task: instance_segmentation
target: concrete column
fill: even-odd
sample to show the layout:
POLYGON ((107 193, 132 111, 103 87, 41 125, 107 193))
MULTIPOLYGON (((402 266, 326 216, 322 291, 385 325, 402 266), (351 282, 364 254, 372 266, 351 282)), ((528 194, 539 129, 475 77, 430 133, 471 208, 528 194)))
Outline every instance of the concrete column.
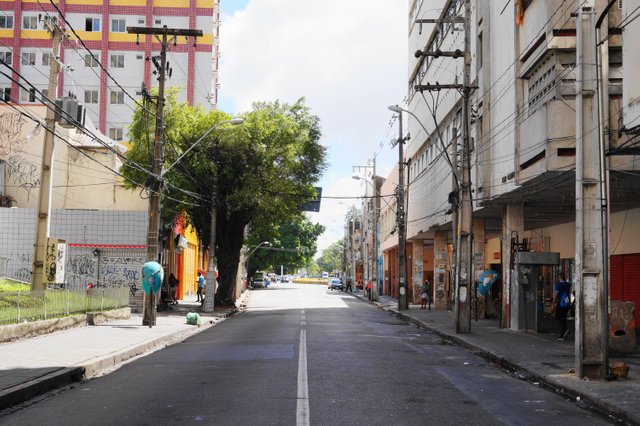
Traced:
POLYGON ((524 232, 524 208, 522 203, 517 204, 507 204, 504 209, 503 213, 502 228, 502 251, 503 253, 502 266, 503 287, 502 292, 502 310, 501 327, 508 328, 511 326, 511 318, 517 315, 517 305, 512 302, 517 300, 517 289, 512 287, 512 283, 516 283, 515 268, 514 270, 515 260, 512 250, 511 239, 515 238, 516 234, 521 238, 524 232))
POLYGON ((449 233, 445 231, 436 232, 434 243, 434 282, 432 286, 434 306, 435 310, 446 310, 447 308, 448 295, 450 294, 450 288, 449 275, 447 272, 448 252, 447 248, 448 236, 449 233))
POLYGON ((472 281, 473 294, 475 295, 474 302, 471 308, 472 310, 472 319, 478 318, 480 319, 485 318, 485 297, 477 295, 477 282, 480 276, 485 269, 485 261, 484 257, 485 253, 485 234, 484 219, 475 217, 474 216, 472 226, 473 237, 472 248, 472 264, 473 266, 472 281))

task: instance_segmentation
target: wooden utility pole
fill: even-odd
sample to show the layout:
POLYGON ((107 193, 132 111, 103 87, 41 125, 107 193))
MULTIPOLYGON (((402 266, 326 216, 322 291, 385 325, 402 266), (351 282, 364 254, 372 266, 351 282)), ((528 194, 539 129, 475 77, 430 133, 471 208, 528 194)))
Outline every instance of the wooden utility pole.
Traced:
POLYGON ((455 302, 456 333, 469 333, 471 325, 471 286, 473 270, 472 265, 472 246, 471 242, 472 234, 472 218, 473 208, 471 196, 470 162, 470 131, 469 127, 470 115, 470 69, 471 65, 470 44, 470 23, 471 11, 470 0, 465 0, 464 35, 464 60, 462 98, 463 103, 462 120, 462 181, 460 185, 461 205, 457 236, 456 259, 455 302))
POLYGON ((595 12, 593 2, 578 0, 576 57, 576 252, 575 256, 576 324, 575 352, 576 374, 581 378, 603 380, 608 372, 608 308, 607 283, 605 275, 607 258, 604 253, 606 233, 603 229, 607 210, 604 206, 600 165, 601 158, 597 132, 592 131, 597 127, 596 68, 596 44, 594 20, 595 12))
MULTIPOLYGON (((44 264, 46 253, 46 247, 50 224, 50 205, 52 174, 52 165, 54 149, 55 114, 56 103, 45 100, 48 104, 45 118, 46 130, 42 152, 41 173, 36 228, 36 233, 31 290, 44 290, 44 264)), ((47 96, 50 100, 55 100, 57 90, 60 65, 59 60, 59 50, 63 33, 55 21, 51 20, 46 17, 45 25, 50 33, 52 40, 52 58, 50 62, 50 71, 47 96)))
MULTIPOLYGON (((161 263, 159 245, 160 213, 161 209, 162 173, 164 158, 163 138, 164 134, 164 107, 165 103, 164 94, 167 69, 166 53, 170 42, 175 42, 179 36, 194 37, 202 36, 202 30, 176 29, 169 29, 166 25, 162 28, 142 27, 127 27, 127 32, 130 34, 155 36, 161 47, 159 63, 149 57, 157 68, 159 85, 157 99, 153 165, 152 163, 153 182, 150 187, 151 193, 149 200, 149 219, 147 245, 147 260, 161 263)), ((145 313, 143 319, 143 324, 155 325, 155 295, 150 293, 150 300, 145 305, 145 313)))

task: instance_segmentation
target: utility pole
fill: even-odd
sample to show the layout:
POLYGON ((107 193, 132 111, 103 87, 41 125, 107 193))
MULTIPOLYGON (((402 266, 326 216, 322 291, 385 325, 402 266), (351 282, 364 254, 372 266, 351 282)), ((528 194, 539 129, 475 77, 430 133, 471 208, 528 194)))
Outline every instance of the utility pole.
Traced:
POLYGON ((406 260, 406 221, 405 202, 404 179, 404 161, 403 146, 404 142, 402 126, 402 111, 398 111, 399 123, 399 130, 398 147, 399 159, 397 197, 397 209, 396 222, 398 230, 398 275, 399 285, 398 310, 408 310, 408 298, 406 280, 406 273, 407 269, 406 260))
MULTIPOLYGON (((162 28, 142 27, 127 27, 127 32, 130 34, 155 36, 161 47, 159 64, 155 58, 150 58, 157 68, 159 85, 156 106, 156 121, 152 170, 154 180, 151 186, 151 194, 149 198, 149 219, 147 245, 147 261, 154 261, 160 263, 159 238, 162 183, 161 179, 164 156, 163 138, 164 134, 164 107, 165 103, 164 94, 167 68, 166 53, 169 47, 169 37, 173 37, 172 42, 176 42, 178 36, 195 37, 202 36, 202 30, 176 29, 169 29, 166 25, 162 28)), ((143 324, 155 325, 155 295, 151 293, 149 303, 145 303, 145 313, 143 317, 143 324)))
POLYGON ((472 264, 472 246, 471 242, 472 232, 472 218, 473 208, 471 196, 470 162, 470 132, 469 127, 470 105, 470 70, 471 66, 470 43, 470 25, 471 11, 470 0, 465 0, 464 35, 464 60, 462 98, 463 103, 462 120, 462 181, 460 186, 461 196, 461 208, 457 236, 456 259, 457 266, 456 271, 455 293, 456 297, 455 303, 456 333, 469 333, 471 326, 471 283, 473 271, 472 264))
POLYGON ((606 234, 603 230, 606 214, 603 197, 600 165, 601 157, 597 132, 592 131, 598 123, 594 120, 597 116, 596 81, 598 75, 596 67, 596 43, 594 22, 595 10, 593 1, 577 0, 578 11, 576 26, 577 33, 576 58, 576 250, 575 258, 576 322, 575 356, 577 377, 604 380, 608 369, 608 300, 607 281, 605 275, 607 257, 604 252, 606 234))
POLYGON ((374 155, 373 160, 373 176, 372 174, 373 192, 374 197, 372 202, 373 214, 373 232, 372 236, 373 252, 372 267, 373 265, 373 278, 371 298, 372 301, 377 301, 379 298, 379 280, 380 274, 378 262, 378 243, 379 199, 379 193, 376 178, 376 158, 374 155))
MULTIPOLYGON (((52 174, 52 163, 54 151, 55 111, 55 102, 45 101, 49 103, 45 118, 46 130, 42 152, 41 173, 38 207, 36 223, 36 235, 31 290, 44 290, 44 264, 46 253, 46 247, 50 224, 50 205, 52 174)), ((45 25, 50 33, 52 40, 52 59, 50 63, 50 71, 47 98, 55 100, 58 83, 58 77, 60 66, 59 59, 59 50, 63 33, 55 21, 45 17, 45 25)))

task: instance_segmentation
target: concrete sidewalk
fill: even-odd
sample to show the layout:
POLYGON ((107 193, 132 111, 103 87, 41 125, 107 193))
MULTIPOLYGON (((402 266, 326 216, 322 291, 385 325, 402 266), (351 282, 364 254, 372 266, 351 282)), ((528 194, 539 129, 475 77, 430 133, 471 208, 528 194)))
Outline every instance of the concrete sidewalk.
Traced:
POLYGON ((0 344, 0 410, 8 408, 51 390, 85 378, 92 378, 111 371, 123 363, 136 357, 182 341, 189 337, 213 326, 239 309, 218 309, 213 313, 201 313, 200 304, 195 301, 194 295, 167 310, 158 312, 156 325, 150 328, 142 324, 142 315, 132 315, 129 319, 112 321, 94 326, 78 327, 30 338, 0 344), (198 312, 202 318, 202 324, 198 326, 185 324, 187 312, 198 312))
MULTIPOLYGON (((419 305, 410 305, 409 310, 398 311, 397 299, 382 295, 379 301, 373 303, 379 307, 441 336, 446 340, 456 343, 469 349, 517 377, 531 382, 535 385, 543 386, 572 400, 577 401, 586 408, 602 412, 625 423, 640 424, 640 353, 622 357, 610 357, 609 364, 620 360, 630 365, 629 378, 603 382, 578 379, 574 373, 575 362, 573 334, 565 341, 558 341, 556 333, 549 334, 518 332, 499 328, 499 321, 491 319, 472 321, 470 334, 459 334, 455 332, 453 313, 449 311, 421 310, 419 305)), ((355 296, 363 300, 368 301, 363 292, 356 292, 355 296)))

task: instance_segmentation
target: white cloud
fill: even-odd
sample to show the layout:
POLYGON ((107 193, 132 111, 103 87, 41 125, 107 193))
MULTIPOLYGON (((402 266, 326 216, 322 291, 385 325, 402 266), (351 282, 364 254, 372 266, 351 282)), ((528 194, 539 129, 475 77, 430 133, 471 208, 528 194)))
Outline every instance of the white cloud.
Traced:
MULTIPOLYGON (((304 96, 313 113, 320 117, 323 135, 321 143, 328 147, 329 168, 321 184, 324 197, 355 196, 362 194, 361 186, 351 179, 353 165, 364 164, 377 153, 381 172, 390 170, 394 158, 386 143, 389 138, 389 122, 391 115, 386 106, 401 102, 406 93, 407 75, 407 2, 400 0, 251 0, 244 10, 237 11, 222 22, 220 38, 222 57, 220 72, 221 98, 232 100, 237 113, 250 109, 253 102, 278 100, 291 103, 304 96)), ((316 220, 329 228, 336 227, 334 211, 342 211, 340 221, 344 220, 344 211, 334 206, 334 202, 325 198, 316 220)), ((341 236, 329 241, 323 237, 318 246, 323 249, 341 236)))

